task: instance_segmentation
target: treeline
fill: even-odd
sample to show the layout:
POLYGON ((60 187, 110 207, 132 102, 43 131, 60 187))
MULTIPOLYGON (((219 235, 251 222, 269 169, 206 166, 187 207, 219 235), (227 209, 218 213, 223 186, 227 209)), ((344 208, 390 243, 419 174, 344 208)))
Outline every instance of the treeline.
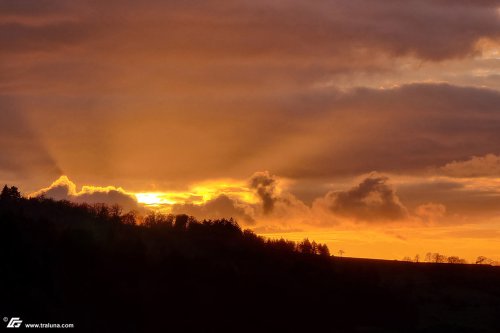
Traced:
MULTIPOLYGON (((417 263, 421 262, 430 263, 437 263, 460 264, 466 264, 470 263, 466 260, 457 256, 449 256, 442 254, 438 252, 427 252, 425 256, 421 259, 420 255, 416 254, 413 258, 406 255, 402 260, 408 262, 413 262, 417 263)), ((475 264, 497 266, 500 264, 496 261, 491 259, 484 256, 478 256, 474 263, 475 264)))
POLYGON ((0 205, 17 204, 22 205, 24 214, 40 212, 39 208, 51 208, 58 211, 55 215, 59 215, 63 212, 103 223, 119 224, 141 228, 148 228, 152 230, 173 231, 183 231, 197 233, 213 233, 224 237, 231 234, 238 235, 279 251, 287 251, 313 255, 330 256, 329 246, 308 239, 298 242, 282 239, 266 239, 256 235, 250 229, 242 230, 234 218, 199 221, 194 217, 183 214, 177 215, 151 212, 145 216, 140 216, 135 211, 126 212, 118 205, 108 205, 100 203, 91 205, 86 203, 75 203, 68 201, 58 201, 42 196, 30 198, 23 198, 17 187, 5 185, 0 194, 0 205))
POLYGON ((257 236, 249 229, 242 231, 238 224, 233 218, 225 219, 208 220, 198 221, 194 217, 185 215, 176 215, 151 212, 143 218, 138 217, 133 213, 129 213, 122 215, 122 223, 126 224, 135 223, 149 228, 184 229, 206 229, 206 231, 211 231, 208 229, 224 229, 233 230, 234 232, 241 233, 245 236, 253 238, 257 237, 268 246, 285 251, 293 251, 305 254, 311 254, 325 256, 331 256, 328 245, 311 241, 307 238, 300 242, 296 242, 283 239, 268 239, 264 241, 264 238, 257 236))

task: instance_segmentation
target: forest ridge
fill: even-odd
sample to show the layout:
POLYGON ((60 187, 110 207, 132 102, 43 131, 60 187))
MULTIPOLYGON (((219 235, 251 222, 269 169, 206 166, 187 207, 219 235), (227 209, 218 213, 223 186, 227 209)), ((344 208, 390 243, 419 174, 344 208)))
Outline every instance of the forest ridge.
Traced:
POLYGON ((170 332, 260 332, 324 330, 338 332, 497 332, 500 327, 497 319, 500 307, 500 268, 487 265, 457 265, 370 260, 332 257, 327 246, 306 240, 296 243, 285 240, 266 240, 247 230, 242 230, 233 219, 199 221, 186 215, 175 216, 151 214, 138 225, 134 213, 124 213, 116 206, 76 204, 44 198, 22 198, 16 187, 4 187, 0 199, 0 258, 3 270, 0 281, 5 286, 0 303, 0 313, 8 318, 20 316, 31 321, 73 322, 76 331, 111 332, 163 331, 170 332))

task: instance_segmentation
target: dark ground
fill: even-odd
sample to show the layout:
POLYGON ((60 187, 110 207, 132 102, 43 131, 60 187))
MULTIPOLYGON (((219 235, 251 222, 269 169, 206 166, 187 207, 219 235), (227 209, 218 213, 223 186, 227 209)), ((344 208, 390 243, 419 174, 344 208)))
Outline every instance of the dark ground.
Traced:
POLYGON ((145 225, 135 226, 133 217, 105 206, 85 206, 43 199, 25 199, 15 196, 3 196, 0 200, 0 317, 20 317, 26 322, 75 323, 73 331, 94 332, 420 332, 500 332, 500 268, 483 265, 435 264, 330 257, 319 251, 285 241, 267 242, 248 231, 242 231, 233 221, 223 220, 201 223, 185 216, 150 218, 145 225))

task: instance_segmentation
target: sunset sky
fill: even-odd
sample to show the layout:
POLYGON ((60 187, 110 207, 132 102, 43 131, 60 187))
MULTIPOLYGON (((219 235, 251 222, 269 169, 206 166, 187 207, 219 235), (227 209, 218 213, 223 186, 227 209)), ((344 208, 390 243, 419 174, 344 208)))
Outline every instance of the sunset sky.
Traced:
POLYGON ((395 259, 433 251, 473 260, 480 254, 500 261, 500 0, 358 0, 312 1, 284 0, 143 1, 119 0, 0 0, 0 184, 17 185, 25 196, 39 194, 72 201, 118 203, 128 210, 185 213, 201 218, 235 217, 242 226, 267 237, 308 238, 327 243, 333 253, 343 249, 347 256, 395 259))

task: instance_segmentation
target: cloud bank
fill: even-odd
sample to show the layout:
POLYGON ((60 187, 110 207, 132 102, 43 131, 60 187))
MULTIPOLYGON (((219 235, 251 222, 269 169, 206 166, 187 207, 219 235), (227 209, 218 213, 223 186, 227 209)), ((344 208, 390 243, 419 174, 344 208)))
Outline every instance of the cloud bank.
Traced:
POLYGON ((439 0, 381 1, 343 0, 332 2, 218 0, 205 3, 170 1, 25 0, 21 1, 0 1, 0 85, 2 92, 0 107, 8 103, 12 108, 11 116, 1 118, 6 129, 19 127, 17 119, 36 127, 36 135, 24 136, 24 147, 41 145, 40 149, 5 149, 0 164, 2 179, 14 180, 33 190, 41 186, 24 175, 38 172, 40 180, 47 182, 62 170, 87 183, 119 183, 136 191, 145 184, 154 183, 166 188, 222 177, 243 179, 256 170, 267 170, 284 177, 297 180, 354 176, 373 171, 410 173, 475 156, 500 153, 493 143, 499 139, 498 92, 487 87, 500 86, 497 76, 500 29, 497 1, 439 0), (25 174, 17 174, 7 162, 26 167, 25 174), (435 73, 452 73, 445 77, 435 73))
POLYGON ((143 211, 143 209, 138 203, 133 195, 129 194, 122 189, 111 186, 107 187, 102 187, 86 186, 82 187, 81 191, 77 190, 76 184, 71 181, 67 176, 62 176, 54 182, 48 187, 40 190, 32 194, 31 196, 38 196, 40 195, 57 200, 66 200, 78 203, 86 203, 90 204, 103 203, 109 205, 118 205, 126 211, 143 211))

